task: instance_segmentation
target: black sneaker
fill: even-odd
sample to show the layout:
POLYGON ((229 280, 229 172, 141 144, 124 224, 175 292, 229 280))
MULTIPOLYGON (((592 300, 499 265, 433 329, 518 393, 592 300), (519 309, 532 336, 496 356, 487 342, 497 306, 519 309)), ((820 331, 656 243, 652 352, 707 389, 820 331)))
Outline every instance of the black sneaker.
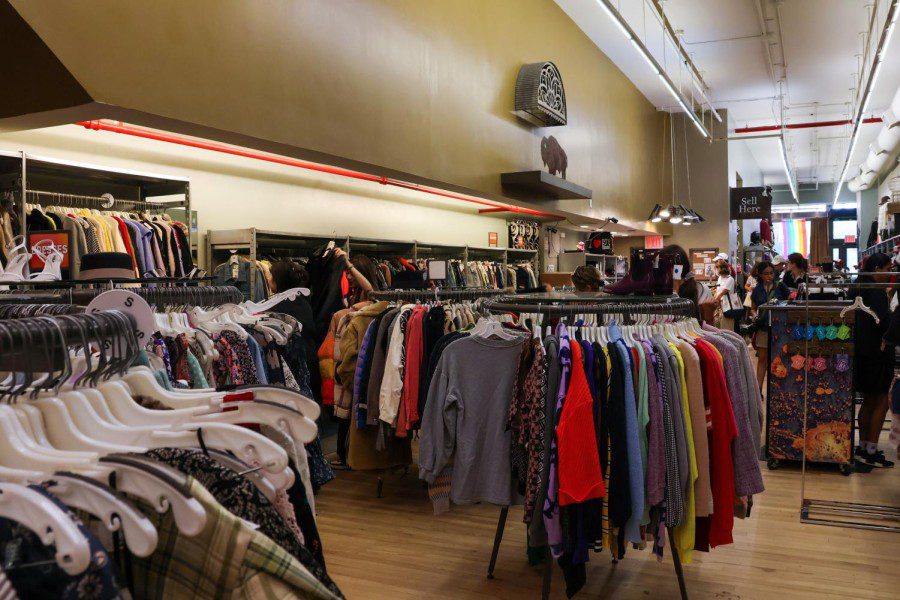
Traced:
POLYGON ((895 463, 887 459, 882 451, 869 452, 867 451, 862 451, 857 453, 857 460, 869 466, 879 468, 893 468, 895 463))

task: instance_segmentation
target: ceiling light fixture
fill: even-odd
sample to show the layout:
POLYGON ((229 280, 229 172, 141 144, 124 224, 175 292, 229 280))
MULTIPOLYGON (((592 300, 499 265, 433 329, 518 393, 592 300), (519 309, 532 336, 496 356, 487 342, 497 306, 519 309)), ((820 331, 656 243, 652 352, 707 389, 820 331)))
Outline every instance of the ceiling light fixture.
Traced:
POLYGON ((787 153, 783 134, 778 140, 783 166, 788 179, 788 183, 793 196, 794 200, 799 203, 799 195, 797 185, 790 168, 788 161, 787 153))
POLYGON ((661 217, 664 219, 668 219, 671 217, 674 210, 674 207, 665 207, 660 210, 659 215, 661 217))
POLYGON ((705 138, 710 138, 710 134, 694 112, 689 106, 687 99, 679 92, 668 75, 631 28, 619 12, 609 0, 596 0, 625 36, 631 42, 651 68, 663 82, 668 90, 691 119, 697 129, 705 138))
POLYGON ((661 205, 657 203, 651 211, 650 216, 649 214, 648 220, 653 223, 658 223, 662 221, 662 218, 660 214, 661 209, 661 205))
POLYGON ((832 204, 836 203, 841 192, 858 138, 864 114, 869 102, 887 49, 889 44, 900 13, 900 0, 891 0, 888 10, 886 21, 878 47, 873 58, 873 64, 859 104, 859 108, 853 121, 853 128, 848 149, 841 172, 836 184, 832 204))

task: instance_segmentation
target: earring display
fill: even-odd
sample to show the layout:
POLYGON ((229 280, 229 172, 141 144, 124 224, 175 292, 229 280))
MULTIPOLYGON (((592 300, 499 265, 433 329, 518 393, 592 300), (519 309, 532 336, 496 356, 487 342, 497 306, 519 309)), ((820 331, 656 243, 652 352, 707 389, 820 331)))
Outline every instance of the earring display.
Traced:
POLYGON ((817 308, 809 311, 800 306, 778 306, 771 309, 770 355, 766 417, 766 456, 770 468, 776 468, 782 460, 800 461, 805 451, 807 461, 837 464, 847 473, 852 460, 853 376, 851 367, 854 347, 852 318, 843 323, 840 316, 841 306, 817 308), (807 404, 804 411, 804 398, 807 404))

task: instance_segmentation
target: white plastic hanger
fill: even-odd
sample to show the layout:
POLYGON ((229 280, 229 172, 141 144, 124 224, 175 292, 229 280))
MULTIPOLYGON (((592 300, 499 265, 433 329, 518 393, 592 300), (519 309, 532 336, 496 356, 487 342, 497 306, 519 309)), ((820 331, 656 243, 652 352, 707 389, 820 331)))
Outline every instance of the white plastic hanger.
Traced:
POLYGON ((157 463, 148 464, 137 457, 129 461, 123 457, 112 456, 101 459, 100 464, 107 474, 115 473, 116 490, 138 497, 149 503, 157 513, 163 514, 171 510, 178 530, 188 536, 193 536, 199 533, 205 525, 207 516, 202 504, 174 484, 172 478, 165 476, 166 470, 164 465, 157 463))
POLYGON ((110 532, 122 530, 124 538, 130 552, 139 557, 147 557, 156 549, 158 541, 158 533, 152 522, 128 502, 117 496, 106 486, 96 481, 70 473, 56 473, 47 484, 51 493, 71 508, 83 510, 98 518, 110 532))
POLYGON ((285 300, 295 300, 298 295, 302 295, 306 297, 310 296, 310 290, 307 288, 294 288, 275 294, 265 301, 260 303, 252 302, 244 302, 240 305, 250 313, 257 313, 266 312, 280 303, 285 300))
POLYGON ((841 310, 840 317, 843 318, 848 312, 858 310, 862 311, 870 315, 874 320, 877 325, 880 320, 876 313, 872 309, 865 305, 861 296, 856 296, 853 303, 841 310))
POLYGON ((44 545, 52 545, 56 548, 55 556, 58 566, 70 575, 76 575, 84 572, 90 564, 92 554, 88 541, 68 514, 63 511, 47 497, 27 487, 8 483, 0 483, 0 515, 24 526, 36 534, 44 545))

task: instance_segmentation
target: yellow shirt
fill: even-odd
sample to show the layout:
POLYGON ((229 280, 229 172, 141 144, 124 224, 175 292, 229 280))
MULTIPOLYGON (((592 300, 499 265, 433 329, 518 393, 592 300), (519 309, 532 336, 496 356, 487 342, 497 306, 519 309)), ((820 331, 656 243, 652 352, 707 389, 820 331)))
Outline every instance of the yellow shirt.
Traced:
POLYGON ((682 393, 682 405, 686 429, 685 434, 689 451, 690 463, 690 483, 685 503, 685 521, 674 529, 674 542, 678 549, 681 562, 685 564, 691 564, 695 543, 695 523, 696 515, 694 486, 699 476, 694 443, 691 431, 691 422, 684 362, 682 357, 676 346, 670 342, 669 346, 675 354, 678 360, 682 393))

